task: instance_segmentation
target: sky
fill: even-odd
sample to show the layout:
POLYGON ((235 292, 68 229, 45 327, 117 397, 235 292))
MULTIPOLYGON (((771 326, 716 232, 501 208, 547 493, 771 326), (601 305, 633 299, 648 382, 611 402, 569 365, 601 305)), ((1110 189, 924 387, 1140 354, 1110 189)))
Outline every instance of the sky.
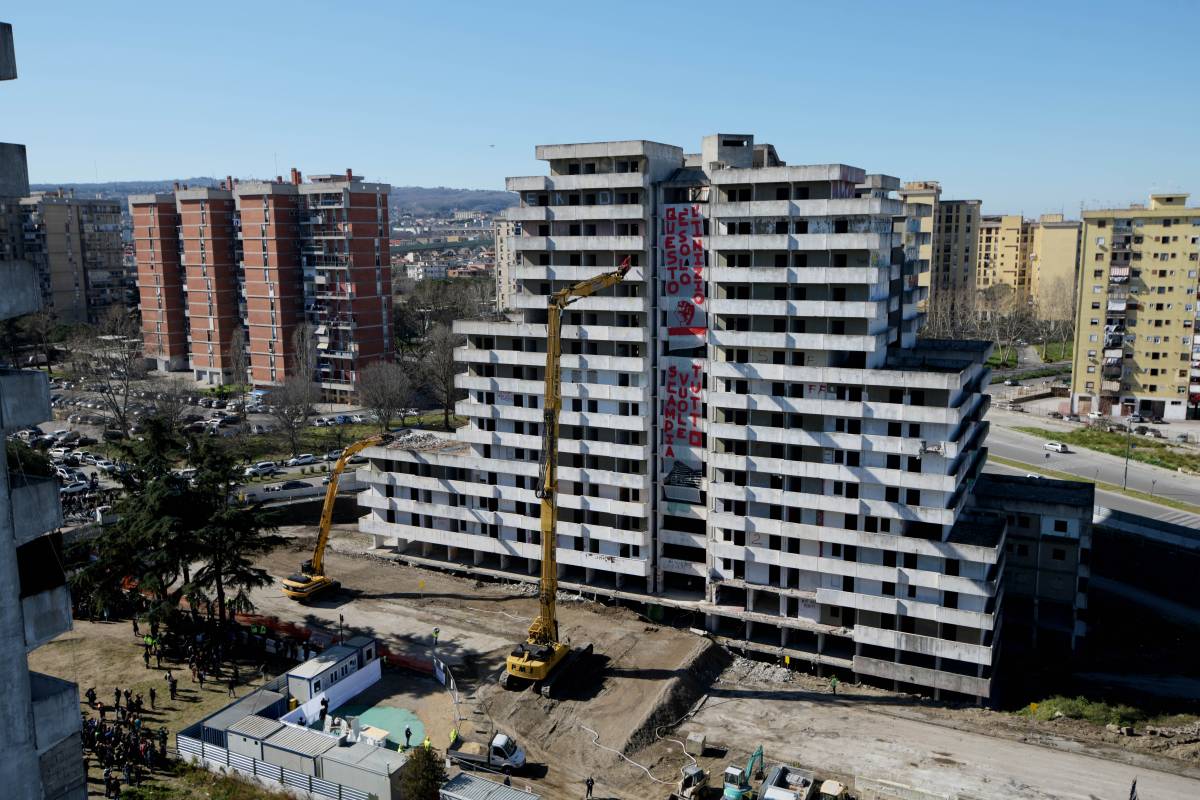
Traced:
POLYGON ((981 198, 985 213, 1078 213, 1080 208, 1140 203, 1152 191, 1191 191, 1200 203, 1200 49, 1194 46, 1200 2, 874 2, 868 0, 721 2, 563 2, 317 2, 257 0, 163 3, 58 2, 7 4, 0 19, 13 23, 19 80, 0 84, 0 138, 27 144, 31 182, 101 181, 205 176, 270 177, 296 166, 305 174, 343 171, 402 185, 503 189, 505 176, 546 174, 533 155, 536 144, 621 139, 657 139, 696 152, 705 133, 751 133, 791 164, 842 162, 909 180, 940 180, 945 198, 981 198))

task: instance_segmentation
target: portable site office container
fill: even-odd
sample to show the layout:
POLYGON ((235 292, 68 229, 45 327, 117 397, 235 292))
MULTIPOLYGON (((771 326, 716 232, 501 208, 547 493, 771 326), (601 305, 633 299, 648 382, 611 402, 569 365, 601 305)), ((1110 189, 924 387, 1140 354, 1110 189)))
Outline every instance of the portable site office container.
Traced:
POLYGON ((262 761, 263 757, 262 746, 263 741, 284 727, 281 723, 273 719, 255 715, 249 715, 230 726, 226 731, 227 747, 230 752, 253 758, 262 761))
POLYGON ((318 768, 318 757, 338 744, 338 739, 315 731, 288 726, 284 726, 262 742, 263 761, 296 772, 316 777, 323 777, 318 768))
POLYGON ((407 756, 393 750, 377 747, 366 742, 361 741, 352 745, 333 748, 322 754, 320 758, 323 779, 366 792, 384 800, 398 796, 402 769, 407 762, 407 756))
POLYGON ((268 717, 277 718, 287 712, 287 697, 277 692, 266 690, 260 690, 252 693, 210 716, 201 722, 201 737, 203 741, 214 746, 227 747, 227 728, 231 725, 247 716, 256 714, 268 717))
POLYGON ((289 693, 302 705, 340 680, 357 671, 377 656, 377 643, 372 637, 358 636, 350 639, 344 643, 332 647, 290 670, 287 675, 289 693))
POLYGON ((540 795, 535 794, 467 773, 461 772, 445 783, 439 790, 439 800, 540 800, 540 795))

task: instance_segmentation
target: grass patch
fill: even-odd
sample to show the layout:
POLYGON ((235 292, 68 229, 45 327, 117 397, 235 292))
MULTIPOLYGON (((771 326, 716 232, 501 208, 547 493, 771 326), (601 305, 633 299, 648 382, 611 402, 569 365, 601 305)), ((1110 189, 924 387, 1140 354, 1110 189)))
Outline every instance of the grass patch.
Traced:
POLYGON ((1147 493, 1123 488, 1114 484, 1094 481, 1088 478, 1073 474, 1045 468, 1043 466, 1009 459, 989 453, 988 460, 1017 469, 1061 480, 1089 483, 1094 483, 1097 489, 1113 493, 1122 494, 1129 497, 1193 513, 1200 513, 1200 507, 1187 503, 1158 495, 1152 496, 1147 493))
POLYGON ((284 800, 294 797, 289 793, 271 791, 232 774, 221 774, 182 762, 175 762, 170 775, 160 776, 153 783, 136 788, 126 787, 120 797, 135 800, 284 800))
POLYGON ((1007 368, 1016 367, 1018 363, 1018 357, 1016 348, 1012 348, 1007 352, 1003 361, 1001 359, 998 353, 994 351, 987 361, 986 364, 994 369, 999 368, 1007 368))
POLYGON ((1181 450, 1165 442, 1139 435, 1103 431, 1092 428, 1069 431, 1057 431, 1034 427, 1019 426, 1016 430, 1044 439, 1058 441, 1124 458, 1128 448, 1131 460, 1173 470, 1184 469, 1200 471, 1200 455, 1181 450))
POLYGON ((1109 724, 1124 725, 1135 725, 1147 722, 1150 718, 1144 711, 1131 706, 1122 704, 1114 705, 1098 701, 1093 701, 1081 696, 1073 698, 1054 696, 1037 703, 1032 703, 1015 713, 1020 716, 1046 721, 1052 720, 1061 715, 1069 719, 1082 720, 1097 726, 1104 726, 1109 724))
POLYGON ((1039 702, 1032 703, 1013 713, 1019 716, 1046 721, 1052 720, 1059 716, 1075 720, 1081 720, 1097 726, 1113 724, 1122 726, 1153 725, 1161 727, 1177 727, 1189 725, 1198 719, 1195 715, 1174 713, 1160 714, 1125 704, 1113 704, 1080 696, 1072 698, 1060 695, 1055 695, 1039 702))
POLYGON ((1043 362, 1052 362, 1066 360, 1070 360, 1073 355, 1073 341, 1056 341, 1046 343, 1044 346, 1039 348, 1039 354, 1041 355, 1043 362))

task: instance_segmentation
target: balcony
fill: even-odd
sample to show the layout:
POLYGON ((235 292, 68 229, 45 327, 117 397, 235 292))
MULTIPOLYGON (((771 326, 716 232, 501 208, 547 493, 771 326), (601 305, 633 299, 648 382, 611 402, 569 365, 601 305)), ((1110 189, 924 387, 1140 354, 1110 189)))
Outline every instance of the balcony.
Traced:
POLYGON ((65 583, 57 587, 21 599, 26 650, 31 651, 72 628, 72 609, 69 589, 65 583))
POLYGON ((1120 393, 1120 382, 1116 380, 1103 380, 1101 383, 1101 394, 1110 394, 1114 395, 1120 393))
POLYGON ((14 535, 18 547, 49 531, 54 530, 62 526, 62 514, 58 481, 53 478, 15 475, 10 473, 11 502, 14 522, 14 535))
POLYGON ((990 679, 971 676, 859 656, 853 658, 853 670, 857 673, 961 693, 967 695, 987 698, 990 694, 990 679))
POLYGON ((80 731, 79 698, 77 685, 49 675, 30 671, 30 678, 33 707, 35 740, 38 753, 44 753, 60 742, 80 731))
POLYGON ((0 369, 0 425, 7 431, 22 427, 33 426, 49 417, 50 401, 48 379, 44 372, 30 370, 0 369))
POLYGON ((644 251, 646 239, 642 236, 575 236, 559 235, 550 237, 534 236, 513 237, 512 246, 514 251, 644 251))

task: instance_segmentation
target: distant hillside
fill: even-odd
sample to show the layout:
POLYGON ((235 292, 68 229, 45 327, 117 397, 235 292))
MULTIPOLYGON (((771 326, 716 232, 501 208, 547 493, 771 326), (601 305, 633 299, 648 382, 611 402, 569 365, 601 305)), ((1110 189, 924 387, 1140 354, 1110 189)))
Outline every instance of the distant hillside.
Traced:
MULTIPOLYGON (((505 191, 407 186, 391 188, 390 203, 394 211, 402 213, 407 212, 419 215, 435 215, 448 213, 454 210, 473 210, 494 213, 518 203, 516 194, 505 191)), ((81 197, 125 198, 132 194, 138 194, 171 191, 176 179, 156 181, 126 181, 91 183, 31 184, 32 191, 45 191, 60 188, 73 190, 81 197)), ((182 184, 196 187, 217 185, 222 179, 199 177, 179 179, 182 184)))

